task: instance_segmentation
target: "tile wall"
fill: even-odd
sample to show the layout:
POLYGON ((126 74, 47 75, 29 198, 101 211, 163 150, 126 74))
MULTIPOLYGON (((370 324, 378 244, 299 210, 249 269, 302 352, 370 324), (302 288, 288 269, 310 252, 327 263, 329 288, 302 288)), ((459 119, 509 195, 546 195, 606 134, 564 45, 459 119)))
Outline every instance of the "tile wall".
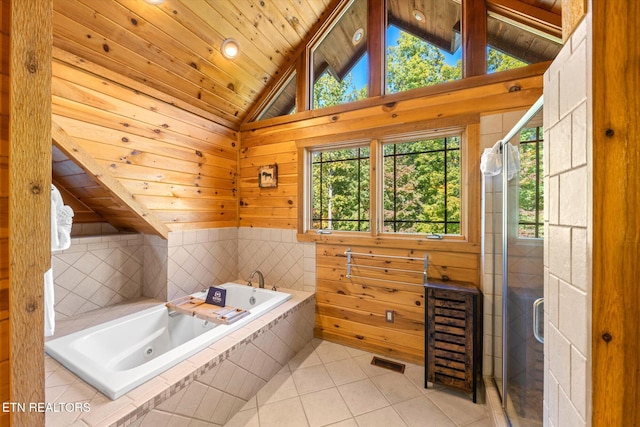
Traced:
POLYGON ((259 228, 241 227, 238 232, 238 270, 240 279, 246 280, 254 269, 260 270, 265 276, 265 282, 268 287, 274 286, 315 292, 315 243, 308 243, 298 242, 296 236, 296 230, 259 228))
POLYGON ((591 126, 591 89, 588 70, 592 69, 591 44, 591 14, 586 18, 576 29, 544 76, 545 116, 545 158, 549 159, 545 174, 545 186, 549 189, 545 198, 545 232, 547 236, 544 259, 545 271, 545 350, 544 419, 547 426, 590 426, 590 394, 591 380, 590 357, 590 340, 591 282, 589 276, 591 268, 592 197, 591 126))
POLYGON ((297 243, 295 230, 252 228, 224 228, 177 231, 170 232, 168 240, 153 235, 127 234, 104 235, 96 237, 82 236, 84 232, 102 232, 102 227, 81 227, 68 250, 53 252, 52 259, 55 287, 56 317, 60 319, 143 296, 165 301, 189 294, 209 286, 239 279, 247 280, 252 270, 258 269, 264 274, 266 287, 274 286, 300 290, 315 291, 315 243, 297 243))
MULTIPOLYGON (((494 177, 487 177, 483 179, 484 194, 483 203, 483 263, 482 282, 484 309, 483 376, 496 376, 502 379, 502 266, 502 175, 494 177)), ((480 123, 481 143, 481 149, 490 148, 510 131, 523 115, 525 110, 506 113, 483 116, 480 123)))
POLYGON ((214 285, 232 281, 238 278, 238 228, 223 228, 175 231, 169 233, 168 244, 167 285, 167 296, 169 300, 184 296, 214 285))
POLYGON ((52 265, 54 276, 55 309, 57 318, 62 318, 83 313, 98 308, 112 305, 141 296, 142 292, 144 253, 143 236, 138 234, 122 234, 97 237, 80 237, 71 239, 71 245, 68 250, 52 252, 52 265))

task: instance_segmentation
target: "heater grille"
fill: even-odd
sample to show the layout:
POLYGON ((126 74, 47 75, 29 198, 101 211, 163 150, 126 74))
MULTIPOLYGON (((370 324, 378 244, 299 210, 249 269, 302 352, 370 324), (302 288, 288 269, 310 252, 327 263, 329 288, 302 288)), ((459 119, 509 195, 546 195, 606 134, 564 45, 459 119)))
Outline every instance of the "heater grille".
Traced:
POLYGON ((374 356, 371 362, 372 365, 380 367, 404 374, 405 368, 404 364, 385 359, 380 358, 376 356, 374 356))

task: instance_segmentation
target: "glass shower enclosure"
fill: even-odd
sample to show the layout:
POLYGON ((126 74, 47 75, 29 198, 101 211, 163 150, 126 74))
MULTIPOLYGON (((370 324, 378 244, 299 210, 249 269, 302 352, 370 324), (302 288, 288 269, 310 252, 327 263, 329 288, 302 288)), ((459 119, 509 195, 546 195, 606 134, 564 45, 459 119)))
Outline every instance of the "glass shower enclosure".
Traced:
POLYGON ((542 320, 543 312, 543 244, 544 240, 543 195, 543 156, 542 97, 534 105, 502 140, 502 174, 493 177, 494 256, 494 294, 502 296, 495 301, 501 305, 501 324, 494 324, 494 351, 502 352, 501 363, 494 364, 494 375, 510 425, 514 427, 542 426, 544 365, 542 320))

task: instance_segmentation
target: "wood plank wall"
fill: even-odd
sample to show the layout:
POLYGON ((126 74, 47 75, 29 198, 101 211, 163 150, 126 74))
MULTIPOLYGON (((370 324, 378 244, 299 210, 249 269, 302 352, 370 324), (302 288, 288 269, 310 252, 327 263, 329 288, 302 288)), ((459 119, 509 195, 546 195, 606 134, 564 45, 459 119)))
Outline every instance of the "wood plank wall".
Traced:
MULTIPOLYGON (((346 278, 345 250, 350 246, 353 251, 398 256, 422 256, 429 252, 429 278, 440 278, 445 275, 454 280, 479 284, 480 266, 480 224, 479 115, 529 107, 542 94, 542 75, 548 64, 540 64, 497 76, 483 76, 397 96, 388 96, 327 110, 299 113, 293 117, 282 117, 245 125, 241 130, 239 226, 295 229, 300 217, 302 199, 301 154, 304 148, 327 144, 454 127, 466 127, 470 149, 467 181, 470 212, 467 240, 455 242, 435 242, 426 240, 382 238, 378 236, 361 237, 332 235, 298 234, 299 240, 316 241, 316 277, 317 295, 316 336, 420 364, 423 356, 424 322, 424 298, 421 286, 406 285, 399 282, 421 283, 422 262, 362 258, 360 262, 375 266, 415 270, 415 273, 382 272, 380 276, 367 279, 346 278), (258 189, 258 166, 278 163, 279 183, 278 188, 258 189), (394 310, 396 322, 385 322, 385 310, 394 310), (521 91, 509 92, 516 85, 521 91)), ((364 275, 372 277, 370 270, 364 275)))
MULTIPOLYGON (((9 229, 8 207, 9 203, 9 44, 10 18, 9 14, 10 4, 9 0, 0 0, 0 91, 1 95, 0 102, 0 402, 10 401, 9 334, 9 251, 8 245, 9 229)), ((0 412, 0 427, 9 427, 9 413, 0 412)))
MULTIPOLYGON (((237 225, 237 194, 238 136, 236 132, 213 122, 207 117, 188 112, 146 94, 132 88, 140 85, 130 85, 126 77, 104 72, 109 78, 101 77, 77 66, 87 62, 75 61, 75 57, 59 49, 54 49, 53 74, 53 118, 78 144, 108 170, 144 205, 171 229, 226 227, 237 225)), ((75 184, 64 179, 68 189, 89 206, 92 200, 98 203, 102 195, 99 189, 80 176, 75 184)), ((86 64, 93 72, 100 72, 95 64, 86 64)))

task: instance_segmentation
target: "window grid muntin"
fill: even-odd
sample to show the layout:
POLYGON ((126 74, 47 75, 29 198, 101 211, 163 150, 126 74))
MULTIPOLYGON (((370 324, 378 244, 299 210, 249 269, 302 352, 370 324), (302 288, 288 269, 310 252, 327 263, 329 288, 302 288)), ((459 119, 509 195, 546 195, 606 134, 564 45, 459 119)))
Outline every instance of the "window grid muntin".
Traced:
POLYGON ((541 207, 542 197, 541 199, 542 176, 541 164, 542 154, 544 140, 543 135, 543 130, 541 126, 536 126, 534 139, 525 139, 523 131, 533 128, 524 129, 521 133, 520 145, 530 144, 535 146, 535 205, 534 222, 521 220, 520 210, 518 217, 518 236, 526 238, 543 238, 544 224, 543 219, 541 219, 543 207, 541 207), (534 236, 528 236, 523 233, 523 227, 533 227, 534 236))
MULTIPOLYGON (((390 154, 385 154, 383 149, 383 163, 386 158, 393 157, 393 220, 389 220, 385 218, 385 214, 383 214, 383 231, 388 232, 399 233, 397 224, 443 224, 443 234, 449 234, 449 226, 457 226, 458 232, 454 234, 460 234, 462 226, 461 221, 461 215, 458 211, 458 221, 448 221, 449 213, 449 176, 448 172, 450 152, 458 152, 458 161, 461 162, 461 136, 457 135, 451 135, 445 137, 407 141, 399 143, 387 144, 384 146, 393 146, 393 152, 390 154), (398 211, 397 206, 397 158, 404 156, 414 156, 422 154, 434 154, 436 153, 443 153, 444 177, 444 201, 443 220, 432 220, 428 221, 414 220, 401 220, 397 219, 397 215, 398 211), (402 153, 397 152, 398 146, 403 144, 420 142, 421 141, 436 141, 443 140, 443 148, 414 151, 402 153), (393 231, 386 231, 388 224, 392 225, 393 231)), ((386 182, 383 185, 383 199, 386 188, 386 182)), ((458 186, 459 198, 461 190, 458 186)), ((419 234, 414 231, 409 234, 419 234)), ((460 169, 459 174, 463 173, 460 169)))
MULTIPOLYGON (((370 156, 369 147, 360 146, 360 147, 343 148, 341 149, 316 151, 312 153, 311 157, 312 175, 312 204, 311 229, 328 229, 342 231, 348 231, 333 228, 335 223, 347 222, 357 222, 357 231, 369 231, 371 222, 370 215, 366 215, 363 211, 362 190, 363 167, 361 163, 366 162, 370 164, 370 156), (319 198, 320 207, 319 211, 320 217, 315 216, 315 209, 313 209, 315 194, 313 194, 313 172, 315 167, 319 165, 320 177, 320 191, 323 193, 324 174, 322 165, 334 163, 341 163, 351 161, 357 161, 357 219, 329 218, 324 218, 322 214, 324 210, 323 205, 324 198, 321 194, 319 198), (357 156, 340 159, 323 159, 325 153, 330 152, 346 151, 347 150, 357 150, 357 156), (366 154, 362 153, 366 150, 366 154), (316 223, 320 224, 316 227, 316 223)), ((367 178, 369 175, 369 166, 366 169, 367 178)), ((368 212, 368 200, 366 203, 366 212, 368 212)))

